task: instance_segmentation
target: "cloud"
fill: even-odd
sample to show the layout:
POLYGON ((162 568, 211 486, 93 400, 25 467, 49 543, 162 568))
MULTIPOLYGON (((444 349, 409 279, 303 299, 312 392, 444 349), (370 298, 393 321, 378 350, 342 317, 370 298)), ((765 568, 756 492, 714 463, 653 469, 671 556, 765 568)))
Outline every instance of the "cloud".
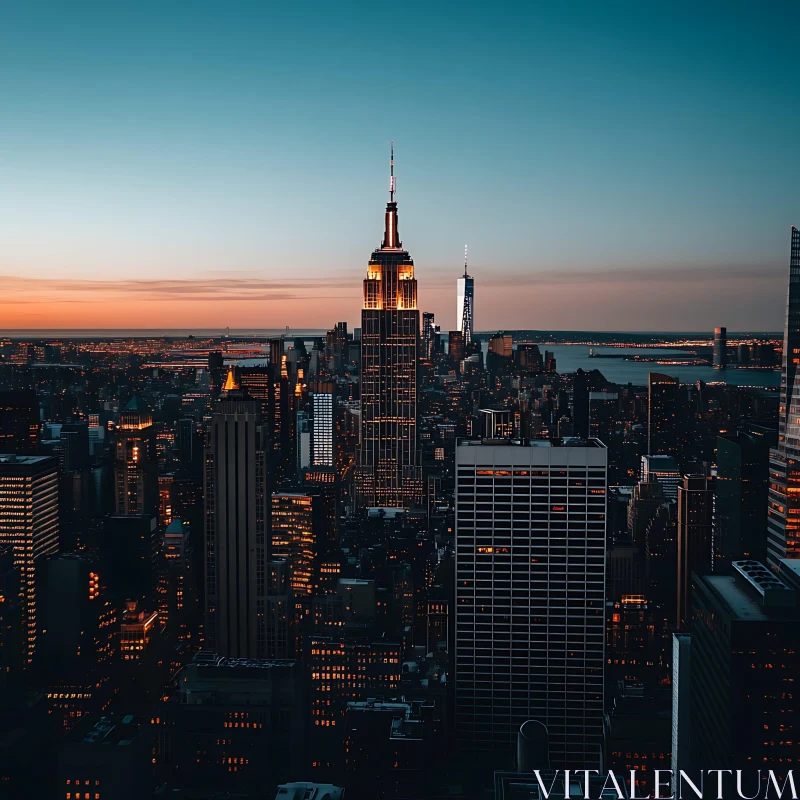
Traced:
POLYGON ((0 297, 0 304, 61 303, 94 303, 130 299, 158 302, 196 302, 200 301, 235 302, 308 300, 317 298, 348 297, 350 292, 339 294, 326 292, 318 279, 294 279, 277 281, 258 278, 232 277, 184 279, 131 279, 107 280, 68 278, 33 278, 4 274, 0 279, 3 293, 0 297))

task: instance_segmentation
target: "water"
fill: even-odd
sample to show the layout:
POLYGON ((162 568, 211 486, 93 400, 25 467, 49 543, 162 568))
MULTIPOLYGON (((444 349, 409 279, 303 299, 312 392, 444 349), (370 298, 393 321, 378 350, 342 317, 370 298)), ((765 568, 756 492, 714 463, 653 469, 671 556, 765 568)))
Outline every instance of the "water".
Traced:
MULTIPOLYGON (((589 347, 585 345, 539 345, 542 353, 547 350, 555 354, 558 373, 573 372, 580 368, 586 371, 597 369, 611 382, 621 384, 647 385, 648 372, 657 372, 676 377, 683 383, 693 383, 699 380, 707 383, 722 382, 733 385, 773 388, 780 387, 780 374, 779 370, 740 369, 729 367, 725 370, 716 370, 709 366, 678 365, 628 361, 618 358, 610 359, 589 357, 589 347)), ((637 355, 641 357, 666 356, 687 356, 687 351, 663 348, 631 349, 594 346, 592 351, 596 354, 637 355)))

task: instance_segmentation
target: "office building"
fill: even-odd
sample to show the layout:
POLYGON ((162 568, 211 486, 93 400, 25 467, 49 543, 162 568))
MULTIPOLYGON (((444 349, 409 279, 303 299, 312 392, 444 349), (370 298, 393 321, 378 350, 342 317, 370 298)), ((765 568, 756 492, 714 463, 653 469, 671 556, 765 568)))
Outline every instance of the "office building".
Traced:
POLYGON ((226 384, 227 388, 217 405, 208 429, 205 462, 205 516, 206 642, 223 656, 233 658, 259 658, 265 653, 265 635, 267 535, 269 500, 267 489, 267 444, 259 406, 255 400, 246 399, 230 372, 226 384))
POLYGON ((714 369, 725 369, 727 365, 727 331, 726 327, 716 327, 714 331, 713 358, 713 365, 714 369))
POLYGON ((287 563, 291 588, 295 597, 307 597, 312 594, 315 583, 315 571, 316 561, 324 548, 325 538, 325 515, 322 496, 312 489, 308 491, 290 490, 273 493, 271 499, 270 560, 281 559, 287 563))
POLYGON ((679 770, 689 771, 691 763, 691 716, 692 712, 691 691, 691 634, 678 632, 672 635, 672 747, 671 768, 676 776, 679 770))
POLYGON ((166 771, 188 789, 225 791, 263 796, 264 788, 304 773, 307 768, 307 710, 300 665, 293 660, 226 659, 202 650, 181 672, 173 695, 168 702, 160 707, 164 720, 159 746, 166 771))
POLYGON ((0 453, 10 453, 20 455, 33 455, 38 454, 40 426, 40 409, 35 391, 1 391, 0 396, 0 453))
POLYGON ((713 544, 714 522, 714 492, 712 479, 702 475, 686 475, 678 489, 678 517, 677 536, 678 558, 677 589, 678 606, 676 618, 679 626, 684 627, 688 624, 691 610, 692 573, 702 575, 714 572, 714 551, 713 544))
POLYGON ((488 348, 488 352, 504 358, 512 358, 513 354, 513 339, 510 334, 496 333, 489 338, 488 348))
POLYGON ((119 601, 131 599, 141 600, 149 604, 154 601, 157 578, 159 543, 159 534, 156 516, 143 514, 131 515, 110 515, 104 519, 104 532, 99 549, 108 566, 108 585, 111 594, 119 601))
POLYGON ((275 486, 294 473, 296 452, 293 448, 297 415, 286 367, 286 356, 283 351, 283 339, 270 340, 270 365, 266 367, 244 367, 237 370, 236 383, 247 398, 256 401, 265 433, 269 467, 267 480, 270 487, 275 486))
POLYGON ((472 343, 474 332, 474 279, 467 272, 467 255, 465 246, 464 276, 457 279, 457 302, 456 329, 462 333, 464 345, 468 347, 472 343))
POLYGON ((678 487, 681 482, 681 475, 679 467, 675 459, 669 456, 659 455, 641 456, 641 470, 640 479, 642 483, 658 481, 661 485, 665 500, 677 500, 678 487))
POLYGON ((510 752, 521 724, 532 718, 545 724, 549 730, 552 764, 559 766, 597 766, 603 738, 605 525, 607 451, 600 441, 572 439, 499 444, 462 440, 456 450, 456 530, 455 681, 456 729, 468 749, 510 752))
POLYGON ((421 344, 422 350, 421 357, 429 361, 433 358, 436 340, 436 331, 435 318, 433 312, 423 312, 422 317, 421 344))
POLYGON ((486 439, 501 439, 510 438, 514 432, 511 411, 507 409, 478 409, 478 428, 479 436, 486 439))
POLYGON ((152 414, 139 396, 134 395, 120 414, 115 453, 115 510, 118 515, 156 514, 158 510, 158 466, 155 429, 153 425, 152 414))
POLYGON ((718 435, 717 442, 716 509, 718 522, 716 547, 720 558, 726 563, 737 560, 750 559, 766 562, 767 512, 769 493, 769 451, 777 442, 777 430, 753 426, 751 429, 718 435))
POLYGON ((59 748, 57 768, 58 791, 56 796, 61 800, 107 800, 139 800, 152 792, 152 780, 150 720, 138 719, 130 715, 106 714, 102 716, 91 715, 85 718, 71 731, 59 748))
POLYGON ((694 768, 741 769, 743 765, 752 764, 763 770, 772 769, 782 774, 797 759, 797 742, 793 732, 797 727, 798 709, 793 701, 794 689, 800 669, 800 615, 797 603, 797 592, 756 561, 748 560, 732 564, 733 575, 695 576, 692 594, 691 651, 691 750, 694 768))
POLYGON ((312 398, 313 416, 313 422, 311 434, 311 467, 335 467, 335 449, 334 440, 335 430, 334 419, 335 399, 333 393, 315 393, 312 398))
POLYGON ((12 545, 15 565, 20 572, 20 595, 22 610, 22 625, 24 633, 21 644, 25 662, 29 663, 35 651, 37 632, 37 604, 36 581, 37 558, 59 551, 58 489, 58 460, 52 457, 5 454, 0 456, 0 546, 12 545))
POLYGON ((677 455, 680 440, 679 419, 680 398, 679 391, 679 382, 677 378, 658 373, 648 373, 648 455, 677 455))
POLYGON ((384 238, 381 247, 372 253, 364 282, 361 342, 361 431, 356 472, 357 502, 363 507, 408 507, 422 502, 422 482, 417 439, 417 370, 420 324, 414 263, 400 241, 392 157, 389 202, 386 209, 384 238))
POLYGON ((800 558, 800 387, 796 380, 800 349, 800 230, 791 226, 791 244, 781 377, 777 447, 770 451, 770 482, 767 527, 767 564, 776 570, 781 558, 800 558))
POLYGON ((90 448, 88 423, 79 422, 77 423, 68 423, 61 426, 60 435, 60 464, 63 471, 76 472, 87 470, 90 466, 90 448))
POLYGON ((98 557, 88 553, 58 553, 44 556, 37 562, 38 634, 35 661, 38 675, 47 683, 84 679, 111 661, 114 654, 114 625, 117 615, 115 607, 105 594, 100 576, 101 563, 98 557))
POLYGON ((464 360, 465 356, 465 352, 464 337, 462 332, 458 330, 448 332, 448 355, 451 360, 457 364, 464 360))

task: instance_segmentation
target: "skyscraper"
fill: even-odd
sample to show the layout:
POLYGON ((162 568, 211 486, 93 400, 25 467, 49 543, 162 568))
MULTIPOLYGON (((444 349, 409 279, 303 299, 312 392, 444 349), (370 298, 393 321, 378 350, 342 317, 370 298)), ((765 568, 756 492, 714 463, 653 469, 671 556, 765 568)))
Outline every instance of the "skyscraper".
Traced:
POLYGON ((422 350, 421 357, 427 360, 431 360, 434 352, 435 338, 436 334, 435 315, 431 312, 423 312, 422 319, 421 344, 422 350))
POLYGON ((605 523, 607 453, 598 440, 535 441, 527 445, 462 440, 456 448, 456 728, 467 749, 509 752, 522 722, 534 718, 548 726, 552 766, 596 766, 603 740, 605 523))
POLYGON ((796 591, 754 560, 732 563, 733 575, 696 576, 692 593, 691 650, 691 767, 697 768, 712 764, 717 768, 733 769, 750 764, 785 774, 797 758, 797 741, 793 734, 797 704, 793 702, 794 685, 800 672, 800 620, 796 591))
POLYGON ((269 499, 266 486, 267 460, 266 436, 257 401, 246 399, 229 372, 226 388, 209 425, 206 452, 205 495, 206 543, 206 642, 221 655, 232 658, 260 658, 265 651, 266 539, 269 499))
POLYGON ((726 327, 717 327, 714 331, 713 366, 716 369, 725 369, 727 365, 727 331, 726 327))
POLYGON ((158 507, 158 490, 156 438, 151 413, 139 396, 134 395, 121 413, 117 434, 115 473, 116 492, 115 497, 116 514, 120 515, 156 514, 158 507))
POLYGON ((38 452, 40 421, 40 413, 36 393, 32 391, 8 391, 0 392, 0 453, 13 453, 21 455, 32 455, 38 452))
POLYGON ((679 625, 683 626, 688 623, 691 606, 692 573, 703 575, 713 572, 714 560, 713 546, 714 494, 712 480, 702 475, 686 475, 678 489, 678 558, 677 591, 678 605, 676 618, 679 625))
POLYGON ((58 496, 58 460, 52 457, 0 455, 0 545, 12 545, 14 562, 20 573, 20 596, 22 603, 23 637, 22 647, 25 661, 30 662, 35 649, 37 627, 36 600, 36 565, 38 557, 57 552, 59 545, 58 496))
POLYGON ((679 382, 677 378, 658 373, 648 373, 648 454, 653 455, 661 454, 672 455, 677 454, 678 444, 679 382))
POLYGON ((334 440, 334 394, 325 392, 313 394, 313 422, 311 434, 311 453, 310 466, 315 467, 333 467, 335 463, 334 440))
POLYGON ((800 231, 792 225, 789 275, 784 333, 777 447, 770 451, 770 483, 767 528, 767 564, 775 570, 781 558, 800 558, 800 460, 800 386, 797 379, 798 365, 800 361, 800 231))
POLYGON ((372 253, 364 285, 361 343, 361 435, 356 476, 357 499, 362 506, 403 507, 422 502, 422 483, 417 444, 417 369, 420 323, 413 261, 399 239, 392 152, 389 201, 385 212, 385 231, 382 246, 372 253))
POLYGON ((474 330, 474 279, 467 272, 467 249, 465 245, 464 276, 457 279, 457 306, 456 329, 462 332, 465 346, 469 346, 472 342, 474 330))

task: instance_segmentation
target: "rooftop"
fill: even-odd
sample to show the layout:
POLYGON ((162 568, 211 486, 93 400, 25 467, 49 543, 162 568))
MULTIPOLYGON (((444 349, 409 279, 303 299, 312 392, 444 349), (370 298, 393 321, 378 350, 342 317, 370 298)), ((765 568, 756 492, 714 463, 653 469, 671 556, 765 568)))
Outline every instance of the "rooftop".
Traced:
POLYGON ((600 448, 605 449, 605 445, 598 439, 593 438, 585 439, 578 437, 561 437, 563 438, 522 440, 518 439, 459 439, 457 444, 461 447, 504 446, 526 448, 548 448, 567 447, 600 448))

